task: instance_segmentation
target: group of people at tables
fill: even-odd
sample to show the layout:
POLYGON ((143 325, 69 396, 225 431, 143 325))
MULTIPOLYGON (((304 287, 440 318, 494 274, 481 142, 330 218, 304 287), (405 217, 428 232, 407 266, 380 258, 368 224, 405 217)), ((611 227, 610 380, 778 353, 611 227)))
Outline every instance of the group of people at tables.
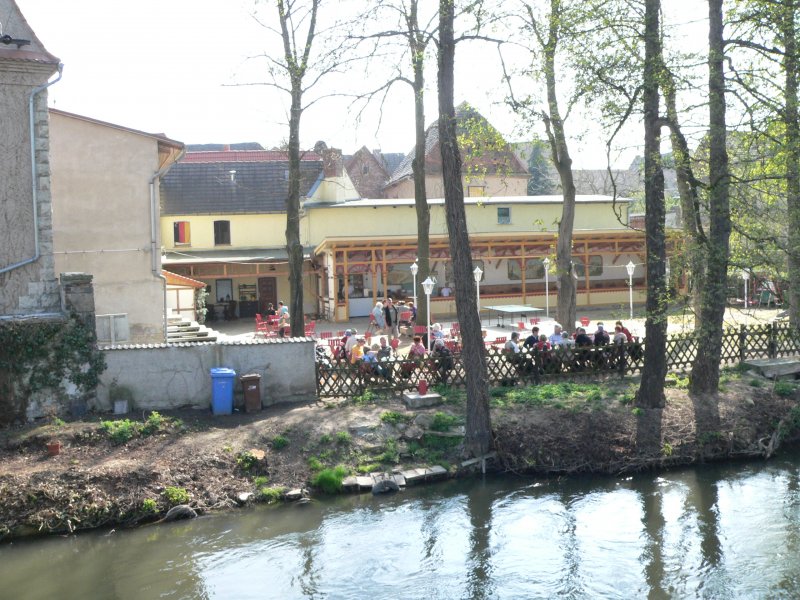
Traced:
POLYGON ((503 351, 511 362, 523 367, 534 368, 529 354, 534 351, 542 357, 542 366, 546 367, 551 363, 559 362, 558 357, 568 355, 574 362, 573 366, 579 368, 585 367, 588 361, 594 359, 594 362, 613 366, 616 359, 621 358, 624 353, 619 351, 634 340, 633 335, 621 322, 617 320, 613 334, 606 330, 603 322, 598 322, 596 331, 590 335, 584 327, 578 327, 572 335, 565 333, 560 324, 555 323, 553 333, 549 336, 540 333, 538 327, 534 326, 529 336, 521 344, 519 332, 513 332, 510 339, 505 343, 503 351), (596 347, 595 353, 589 350, 596 347))
POLYGON ((287 329, 289 329, 291 325, 290 320, 290 314, 287 306, 282 301, 279 301, 277 310, 272 303, 268 303, 264 312, 262 318, 268 325, 270 327, 275 329, 280 337, 284 337, 287 329))

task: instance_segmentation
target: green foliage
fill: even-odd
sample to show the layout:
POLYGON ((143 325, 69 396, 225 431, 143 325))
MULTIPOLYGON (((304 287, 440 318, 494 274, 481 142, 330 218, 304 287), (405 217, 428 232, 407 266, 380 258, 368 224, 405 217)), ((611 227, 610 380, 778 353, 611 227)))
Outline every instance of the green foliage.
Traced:
POLYGON ((163 428, 167 422, 166 418, 156 411, 152 411, 142 427, 142 433, 145 435, 149 435, 157 432, 163 428))
POLYGON ((158 510, 157 501, 150 498, 145 498, 142 503, 142 511, 146 513, 156 513, 158 510))
POLYGON ((758 388, 763 387, 763 381, 759 379, 752 379, 748 382, 751 387, 755 387, 758 388))
POLYGON ((249 451, 245 451, 238 454, 236 458, 237 463, 240 468, 245 471, 249 471, 258 464, 258 458, 254 454, 249 451))
POLYGON ((774 385, 774 391, 776 395, 783 397, 788 397, 792 396, 795 392, 797 388, 794 384, 788 381, 781 380, 777 380, 774 385))
POLYGON ((375 396, 371 389, 366 389, 364 393, 358 396, 353 396, 353 401, 356 405, 361 406, 375 402, 375 396))
POLYGON ((109 438, 113 442, 117 444, 122 444, 129 441, 139 433, 141 426, 140 424, 129 419, 124 419, 115 421, 106 420, 101 422, 101 429, 109 438))
POLYGON ((189 493, 184 488, 169 486, 167 486, 162 493, 162 496, 172 505, 186 504, 189 500, 189 493))
POLYGON ((273 438, 271 442, 271 446, 274 450, 278 451, 288 446, 289 442, 288 438, 284 436, 279 434, 273 438))
POLYGON ((458 446, 463 442, 463 438, 459 437, 454 437, 448 436, 448 437, 429 435, 427 434, 423 436, 423 442, 426 448, 435 451, 445 451, 450 450, 458 446))
POLYGON ((640 416, 643 412, 641 408, 637 407, 636 407, 631 410, 631 414, 635 416, 640 416))
POLYGON ((347 474, 347 470, 344 466, 340 465, 333 468, 328 468, 321 471, 312 478, 312 484, 325 493, 332 494, 340 492, 342 488, 342 483, 347 474))
POLYGON ((269 481, 269 477, 268 477, 264 475, 260 475, 254 478, 254 485, 258 488, 265 486, 269 481))
POLYGON ((197 318, 197 322, 201 324, 205 323, 208 311, 207 306, 207 299, 209 295, 208 287, 205 287, 195 290, 195 303, 197 318))
POLYGON ((261 487, 258 491, 258 499, 269 504, 275 503, 280 501, 286 491, 286 487, 261 487))
POLYGON ((382 422, 387 423, 393 425, 397 425, 398 423, 411 421, 413 417, 410 415, 401 413, 394 411, 386 411, 381 414, 380 419, 382 422))
POLYGON ((383 464, 395 464, 399 462, 399 453, 397 441, 391 438, 386 441, 384 448, 384 452, 376 458, 383 464))
POLYGON ((360 465, 356 467, 356 471, 361 474, 367 474, 379 471, 381 466, 380 463, 371 462, 360 465))
POLYGON ((52 425, 56 427, 61 427, 65 425, 65 421, 62 419, 58 417, 54 417, 52 420, 52 425))
POLYGON ((345 431, 340 431, 336 433, 336 440, 337 444, 344 445, 348 445, 353 441, 349 433, 345 431))
POLYGON ((75 385, 79 394, 86 396, 91 395, 99 383, 99 378, 106 367, 104 355, 96 346, 96 339, 93 330, 85 326, 74 316, 65 322, 17 322, 11 321, 0 323, 0 372, 8 373, 17 396, 23 400, 23 410, 32 393, 48 390, 58 391, 65 380, 75 385))
POLYGON ((665 442, 662 447, 662 455, 666 457, 670 457, 673 453, 673 449, 672 445, 667 442, 665 442))
POLYGON ((434 431, 445 432, 458 422, 458 417, 440 412, 436 412, 429 428, 434 431))
POLYGON ((319 471, 323 469, 323 464, 320 459, 314 456, 312 456, 307 459, 308 467, 313 471, 319 471))
POLYGON ((332 437, 331 435, 326 433, 321 436, 319 442, 321 444, 328 444, 332 442, 332 437))

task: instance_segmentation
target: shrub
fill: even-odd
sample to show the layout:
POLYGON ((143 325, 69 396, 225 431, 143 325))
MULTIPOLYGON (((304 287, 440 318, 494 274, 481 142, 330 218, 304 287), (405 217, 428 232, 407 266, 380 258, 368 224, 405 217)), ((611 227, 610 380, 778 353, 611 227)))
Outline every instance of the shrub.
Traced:
POLYGON ((157 513, 158 509, 156 500, 149 498, 145 498, 142 503, 142 511, 146 513, 157 513))
POLYGON ((320 444, 328 444, 332 442, 332 437, 331 435, 326 433, 321 436, 319 440, 320 444))
POLYGON ((367 474, 378 471, 380 468, 380 463, 367 463, 365 464, 359 465, 356 469, 357 472, 361 474, 367 474))
POLYGON ((759 388, 763 386, 763 382, 759 379, 751 379, 749 382, 749 386, 759 388))
POLYGON ((152 411, 145 422, 141 429, 142 434, 146 435, 150 435, 157 432, 167 424, 168 420, 156 411, 152 411))
POLYGON ((396 439, 387 439, 384 452, 376 458, 382 463, 387 464, 396 464, 399 460, 399 453, 396 439))
POLYGON ((336 433, 336 438, 337 444, 350 444, 352 440, 350 434, 345 431, 340 431, 336 433))
POLYGON ((368 404, 374 402, 375 398, 374 394, 371 390, 367 389, 362 395, 358 396, 354 396, 353 399, 354 403, 360 406, 368 404))
POLYGON ((254 478, 254 485, 258 488, 260 488, 266 485, 269 481, 269 477, 262 475, 261 475, 254 478))
POLYGON ((101 429, 108 436, 110 440, 117 444, 122 444, 127 442, 138 434, 141 426, 137 423, 128 419, 113 421, 107 420, 101 422, 101 429))
POLYGON ((236 458, 237 463, 241 469, 247 471, 253 468, 258 462, 258 458, 249 451, 245 451, 238 454, 236 458))
POLYGON ((183 488, 168 486, 162 493, 166 500, 172 505, 186 504, 189 500, 189 493, 183 488))
POLYGON ((309 467, 313 471, 319 471, 323 469, 323 465, 321 461, 316 457, 313 456, 308 458, 307 462, 309 467))
POLYGON ((312 480, 312 484, 320 489, 325 493, 330 494, 338 493, 342 488, 342 483, 348 472, 344 466, 340 465, 334 468, 328 468, 323 470, 316 474, 312 480))
POLYGON ((289 440, 285 436, 281 435, 277 435, 271 440, 271 445, 274 450, 280 450, 284 448, 289 445, 289 440))

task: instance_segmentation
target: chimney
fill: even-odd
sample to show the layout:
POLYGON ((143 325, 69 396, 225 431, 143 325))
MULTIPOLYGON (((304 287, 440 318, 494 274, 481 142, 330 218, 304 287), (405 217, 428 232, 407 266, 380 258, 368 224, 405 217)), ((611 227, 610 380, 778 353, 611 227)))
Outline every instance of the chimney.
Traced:
POLYGON ((324 177, 341 177, 343 174, 343 164, 342 153, 340 149, 330 148, 325 148, 322 153, 324 174, 324 177))

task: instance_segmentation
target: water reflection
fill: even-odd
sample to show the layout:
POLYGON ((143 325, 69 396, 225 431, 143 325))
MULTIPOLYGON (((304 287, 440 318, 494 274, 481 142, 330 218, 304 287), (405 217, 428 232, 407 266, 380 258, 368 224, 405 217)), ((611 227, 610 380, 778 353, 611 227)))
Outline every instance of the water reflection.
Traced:
POLYGON ((300 506, 264 507, 211 518, 106 535, 101 533, 0 546, 0 596, 11 598, 364 598, 695 598, 791 598, 800 596, 800 455, 767 463, 750 463, 620 478, 588 478, 538 481, 506 478, 452 482, 408 491, 392 497, 354 496, 300 506))

